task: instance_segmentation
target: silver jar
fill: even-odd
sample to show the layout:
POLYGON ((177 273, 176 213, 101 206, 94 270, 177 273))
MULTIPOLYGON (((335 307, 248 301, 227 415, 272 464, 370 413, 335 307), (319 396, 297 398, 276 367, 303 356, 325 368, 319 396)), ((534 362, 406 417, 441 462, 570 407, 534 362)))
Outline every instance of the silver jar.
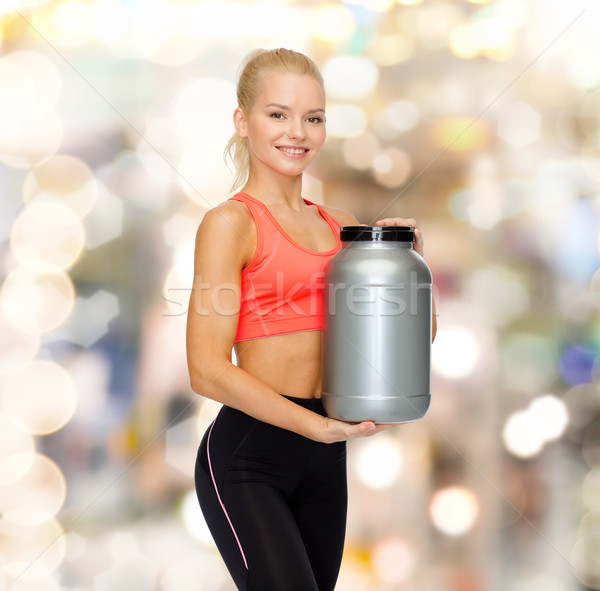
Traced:
POLYGON ((432 273, 423 258, 413 249, 414 228, 407 226, 343 226, 339 232, 343 247, 329 262, 325 272, 324 298, 323 367, 322 399, 328 416, 350 422, 369 420, 379 423, 400 423, 414 421, 424 416, 430 405, 430 369, 432 322, 432 273))

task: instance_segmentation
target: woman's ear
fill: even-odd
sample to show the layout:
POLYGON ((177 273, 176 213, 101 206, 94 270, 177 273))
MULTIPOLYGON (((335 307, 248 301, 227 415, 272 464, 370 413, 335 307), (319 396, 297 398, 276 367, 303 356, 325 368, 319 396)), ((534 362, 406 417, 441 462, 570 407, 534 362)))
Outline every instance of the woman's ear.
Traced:
POLYGON ((235 109, 233 116, 234 124, 237 135, 243 138, 248 136, 247 129, 247 121, 244 113, 240 107, 235 109))

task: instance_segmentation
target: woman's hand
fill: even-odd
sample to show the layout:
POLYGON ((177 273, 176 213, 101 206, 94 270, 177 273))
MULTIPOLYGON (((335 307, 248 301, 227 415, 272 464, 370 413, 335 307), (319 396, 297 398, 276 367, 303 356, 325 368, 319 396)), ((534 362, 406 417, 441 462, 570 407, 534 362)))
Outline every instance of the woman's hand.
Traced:
POLYGON ((415 226, 415 241, 413 246, 415 251, 422 256, 424 256, 424 243, 422 235, 417 226, 416 220, 413 218, 385 218, 374 223, 375 225, 384 226, 415 226))
POLYGON ((387 429, 397 426, 397 424, 376 424, 372 421, 366 421, 359 423, 352 423, 341 421, 323 416, 322 430, 317 440, 326 443, 332 443, 360 437, 368 437, 387 429))

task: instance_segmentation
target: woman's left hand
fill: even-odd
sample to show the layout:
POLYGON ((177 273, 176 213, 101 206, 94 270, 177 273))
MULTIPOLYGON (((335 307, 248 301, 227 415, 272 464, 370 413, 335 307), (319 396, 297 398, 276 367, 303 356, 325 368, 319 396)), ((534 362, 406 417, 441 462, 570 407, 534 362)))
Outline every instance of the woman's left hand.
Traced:
POLYGON ((385 218, 374 223, 375 225, 384 226, 415 226, 415 241, 413 246, 415 251, 422 256, 424 256, 424 243, 422 235, 417 226, 416 220, 413 218, 385 218))

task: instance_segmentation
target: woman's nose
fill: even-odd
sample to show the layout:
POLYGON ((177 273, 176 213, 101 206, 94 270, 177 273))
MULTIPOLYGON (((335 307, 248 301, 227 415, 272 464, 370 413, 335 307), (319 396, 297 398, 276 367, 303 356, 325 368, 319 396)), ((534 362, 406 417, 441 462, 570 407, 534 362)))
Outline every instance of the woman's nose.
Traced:
POLYGON ((290 125, 288 129, 288 134, 290 138, 294 138, 296 139, 303 138, 305 134, 304 125, 301 119, 290 118, 290 125))

